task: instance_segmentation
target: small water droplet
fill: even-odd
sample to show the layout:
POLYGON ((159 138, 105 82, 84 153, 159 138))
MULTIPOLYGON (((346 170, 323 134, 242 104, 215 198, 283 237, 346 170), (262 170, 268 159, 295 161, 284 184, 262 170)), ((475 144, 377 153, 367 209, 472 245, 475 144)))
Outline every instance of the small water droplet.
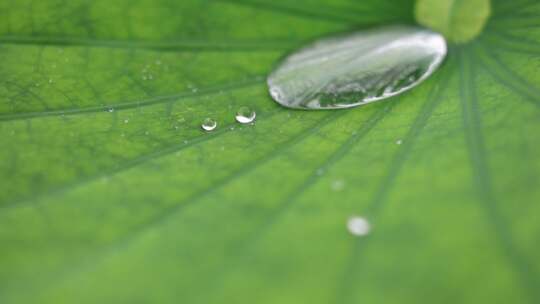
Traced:
POLYGON ((426 29, 412 26, 389 26, 383 28, 367 30, 340 37, 321 40, 291 55, 271 73, 267 80, 270 94, 274 100, 285 107, 309 109, 335 109, 353 107, 397 95, 416 86, 432 74, 440 65, 446 56, 447 50, 446 42, 441 35, 426 29))
POLYGON ((124 121, 125 124, 129 123, 129 121, 130 120, 126 119, 124 121))
POLYGON ((399 138, 396 142, 397 145, 401 145, 403 141, 400 139, 399 138))
POLYGON ((254 121, 256 117, 256 112, 247 107, 244 106, 239 108, 237 112, 235 117, 236 121, 242 124, 246 124, 250 123, 254 121))
POLYGON ((217 126, 217 122, 213 119, 209 118, 205 118, 201 126, 202 129, 206 131, 213 131, 217 126))
POLYGON ((113 111, 114 113, 114 107, 113 109, 112 107, 108 109, 108 112, 112 113, 113 111))
POLYGON ((194 84, 188 83, 190 84, 187 84, 188 89, 189 89, 194 93, 198 91, 198 89, 194 84))
POLYGON ((333 191, 342 191, 345 187, 345 182, 341 179, 337 179, 333 181, 332 180, 331 187, 333 191))
POLYGON ((370 231, 371 228, 369 222, 365 218, 358 216, 353 216, 348 219, 347 223, 347 227, 350 233, 356 236, 363 236, 367 235, 370 231))

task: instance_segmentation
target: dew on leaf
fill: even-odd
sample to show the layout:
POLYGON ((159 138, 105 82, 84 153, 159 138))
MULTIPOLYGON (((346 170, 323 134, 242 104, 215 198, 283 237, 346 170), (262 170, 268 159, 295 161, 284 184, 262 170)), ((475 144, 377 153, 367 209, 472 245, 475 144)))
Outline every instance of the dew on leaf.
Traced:
POLYGON ((398 139, 396 142, 397 145, 400 145, 404 142, 400 139, 398 139))
POLYGON ((331 189, 334 191, 341 191, 345 188, 345 184, 344 180, 340 179, 335 179, 337 180, 332 181, 331 185, 331 189))
POLYGON ((251 109, 247 107, 244 106, 239 108, 237 112, 235 117, 236 121, 242 124, 246 124, 250 123, 254 121, 256 117, 256 112, 251 109))
POLYGON ((418 85, 435 71, 445 58, 447 51, 446 40, 439 34, 423 28, 408 26, 390 26, 377 29, 366 30, 335 38, 323 39, 287 57, 270 75, 267 80, 270 94, 274 100, 285 107, 307 109, 333 109, 346 108, 361 105, 395 96, 418 85))
POLYGON ((194 93, 195 93, 199 90, 198 89, 195 85, 191 84, 190 84, 187 85, 188 89, 189 89, 194 93))
POLYGON ((364 236, 368 234, 371 228, 369 222, 365 218, 358 216, 353 216, 348 219, 347 223, 347 227, 350 233, 355 236, 364 236))
POLYGON ((205 118, 201 126, 201 128, 205 131, 212 131, 217 128, 217 123, 214 119, 210 118, 205 118))

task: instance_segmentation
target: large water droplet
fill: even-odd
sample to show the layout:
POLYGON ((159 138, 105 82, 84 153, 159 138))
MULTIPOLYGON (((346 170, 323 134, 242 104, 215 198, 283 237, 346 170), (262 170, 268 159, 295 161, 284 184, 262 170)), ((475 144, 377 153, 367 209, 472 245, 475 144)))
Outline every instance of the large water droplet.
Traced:
POLYGON ((446 42, 441 35, 426 29, 409 26, 392 26, 363 31, 337 38, 323 39, 291 55, 282 62, 268 78, 269 91, 274 100, 284 106, 291 108, 316 109, 335 109, 353 107, 397 95, 417 85, 432 74, 442 62, 447 52, 446 42))
POLYGON ((247 107, 244 106, 239 108, 237 112, 235 117, 236 121, 243 124, 247 124, 252 122, 255 120, 256 116, 256 112, 247 107))
POLYGON ((202 129, 206 131, 212 131, 217 127, 217 123, 214 119, 210 118, 206 118, 203 122, 201 126, 202 129))

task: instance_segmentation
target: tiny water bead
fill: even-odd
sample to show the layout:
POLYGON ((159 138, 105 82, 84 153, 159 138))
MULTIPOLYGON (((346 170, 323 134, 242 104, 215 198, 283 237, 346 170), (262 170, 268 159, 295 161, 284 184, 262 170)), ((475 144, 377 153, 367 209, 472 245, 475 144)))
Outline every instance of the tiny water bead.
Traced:
POLYGON ((363 236, 367 235, 370 231, 371 228, 369 222, 365 218, 358 216, 353 216, 348 219, 347 223, 347 227, 349 231, 352 235, 359 236, 363 236))
POLYGON ((304 109, 336 109, 353 107, 388 98, 404 92, 418 85, 435 71, 443 61, 447 52, 446 40, 439 34, 423 28, 411 26, 390 26, 381 28, 362 31, 340 37, 323 39, 287 57, 270 75, 267 80, 270 94, 275 101, 286 107, 304 109))
POLYGON ((205 131, 212 131, 217 128, 217 123, 214 119, 210 118, 205 118, 201 126, 201 128, 205 131))
POLYGON ((235 117, 236 121, 242 124, 246 124, 250 123, 254 121, 256 117, 256 112, 251 109, 247 107, 244 106, 239 108, 237 112, 235 117))
POLYGON ((332 181, 331 185, 331 189, 334 191, 342 191, 345 187, 345 181, 341 179, 335 179, 337 180, 332 181))

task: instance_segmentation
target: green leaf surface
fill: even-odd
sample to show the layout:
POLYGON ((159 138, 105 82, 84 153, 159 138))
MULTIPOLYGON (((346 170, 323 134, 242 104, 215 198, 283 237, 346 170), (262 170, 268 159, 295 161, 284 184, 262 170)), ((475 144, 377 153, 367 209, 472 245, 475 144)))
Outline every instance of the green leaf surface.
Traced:
POLYGON ((481 34, 491 14, 491 0, 417 0, 415 7, 415 17, 419 24, 426 26, 442 33, 452 42, 459 43, 467 42, 481 34))
POLYGON ((269 98, 265 78, 281 57, 316 38, 382 24, 413 23, 414 1, 344 0, 218 0, 115 0, 0 0, 0 158, 2 190, 0 194, 0 303, 488 303, 539 303, 540 201, 540 1, 492 1, 492 16, 481 35, 466 45, 450 45, 449 56, 441 69, 421 86, 397 98, 349 110, 312 112, 286 110, 269 98), (359 214, 369 220, 373 230, 367 237, 355 237, 345 229, 348 217, 359 214), (255 125, 238 125, 233 114, 243 105, 258 111, 255 125), (218 120, 218 130, 206 134, 199 126, 207 116, 218 120))

